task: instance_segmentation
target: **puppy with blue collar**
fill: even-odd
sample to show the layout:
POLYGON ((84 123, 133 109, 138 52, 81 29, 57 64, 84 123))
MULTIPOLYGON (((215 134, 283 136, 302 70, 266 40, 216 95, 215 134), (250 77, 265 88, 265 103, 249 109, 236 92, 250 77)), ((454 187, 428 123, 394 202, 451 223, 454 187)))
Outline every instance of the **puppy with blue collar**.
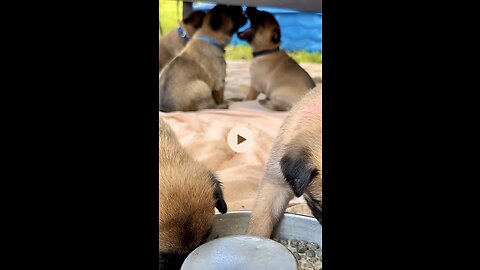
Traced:
POLYGON ((188 41, 201 26, 206 13, 202 11, 195 11, 191 13, 180 22, 178 28, 172 30, 167 34, 160 38, 159 44, 160 64, 160 71, 183 49, 188 41))
POLYGON ((224 104, 224 93, 226 70, 225 52, 224 48, 230 41, 234 33, 242 26, 246 24, 247 20, 240 6, 217 5, 208 12, 205 17, 201 28, 197 31, 177 57, 176 57, 160 72, 159 93, 160 98, 159 103, 160 111, 168 112, 175 111, 194 111, 212 108, 228 108, 228 105, 224 104))

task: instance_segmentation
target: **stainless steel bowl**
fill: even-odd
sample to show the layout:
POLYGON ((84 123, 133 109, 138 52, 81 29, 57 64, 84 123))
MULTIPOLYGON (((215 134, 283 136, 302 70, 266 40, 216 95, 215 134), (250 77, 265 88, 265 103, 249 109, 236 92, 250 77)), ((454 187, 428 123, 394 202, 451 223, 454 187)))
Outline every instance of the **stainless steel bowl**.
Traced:
MULTIPOLYGON (((273 233, 273 238, 294 239, 317 243, 322 249, 322 227, 316 219, 312 217, 294 214, 285 213, 273 233)), ((236 235, 242 235, 246 234, 250 217, 251 211, 233 211, 225 214, 219 214, 215 215, 214 224, 210 235, 207 240, 208 241, 221 237, 236 235)))
POLYGON ((190 253, 182 265, 181 270, 229 270, 260 269, 293 270, 297 269, 297 262, 292 253, 283 245, 270 239, 261 237, 242 235, 237 235, 218 238, 202 245, 190 253))

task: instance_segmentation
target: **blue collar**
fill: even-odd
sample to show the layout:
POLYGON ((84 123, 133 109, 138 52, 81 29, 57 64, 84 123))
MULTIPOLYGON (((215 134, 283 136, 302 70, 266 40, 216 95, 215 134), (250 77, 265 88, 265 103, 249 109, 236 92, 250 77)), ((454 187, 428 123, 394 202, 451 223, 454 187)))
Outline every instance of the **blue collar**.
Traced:
POLYGON ((184 39, 185 41, 189 41, 189 37, 187 35, 183 30, 181 26, 179 26, 177 30, 180 37, 184 39))
POLYGON ((195 39, 199 39, 207 42, 221 50, 224 54, 225 52, 225 51, 224 47, 212 39, 206 36, 200 35, 194 37, 195 39))

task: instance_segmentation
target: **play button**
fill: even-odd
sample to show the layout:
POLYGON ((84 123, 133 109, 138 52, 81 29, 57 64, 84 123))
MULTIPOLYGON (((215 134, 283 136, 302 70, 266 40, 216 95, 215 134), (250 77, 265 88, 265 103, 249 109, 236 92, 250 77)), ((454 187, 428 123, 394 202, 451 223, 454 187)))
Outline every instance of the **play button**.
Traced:
POLYGON ((248 128, 244 127, 236 127, 232 129, 231 129, 227 137, 227 142, 230 148, 235 152, 240 153, 247 152, 253 145, 253 134, 248 128))
POLYGON ((237 134, 237 145, 240 144, 246 140, 245 138, 237 134))

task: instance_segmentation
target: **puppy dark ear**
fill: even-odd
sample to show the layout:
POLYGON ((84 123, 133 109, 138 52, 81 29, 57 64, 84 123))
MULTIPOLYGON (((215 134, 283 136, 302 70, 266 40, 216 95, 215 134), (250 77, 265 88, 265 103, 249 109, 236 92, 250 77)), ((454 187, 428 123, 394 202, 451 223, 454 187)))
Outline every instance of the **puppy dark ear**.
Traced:
POLYGON ((255 7, 247 7, 245 11, 245 12, 249 13, 254 12, 258 12, 258 9, 255 7))
POLYGON ((204 17, 205 17, 205 12, 200 11, 196 11, 197 13, 198 20, 197 20, 198 22, 193 26, 197 29, 198 29, 202 26, 204 17))
POLYGON ((305 199, 312 213, 321 225, 322 223, 322 202, 309 197, 306 197, 305 199))
POLYGON ((245 12, 247 15, 251 23, 257 25, 263 25, 264 19, 261 12, 256 9, 257 8, 247 7, 246 11, 245 12))
POLYGON ((213 10, 210 20, 210 25, 213 30, 219 30, 222 24, 222 15, 220 11, 219 10, 215 10, 214 12, 213 10))
POLYGON ((277 43, 279 43, 281 39, 281 35, 280 30, 279 28, 275 28, 273 31, 272 40, 272 42, 277 43))
POLYGON ((280 162, 281 170, 287 182, 292 188, 296 197, 300 197, 305 191, 307 187, 312 180, 319 172, 310 161, 310 157, 308 149, 297 150, 287 151, 285 155, 281 158, 280 162))
POLYGON ((215 201, 215 206, 218 210, 220 213, 225 214, 227 211, 227 205, 225 201, 224 200, 221 182, 219 181, 215 175, 211 171, 210 174, 210 178, 212 182, 214 189, 214 194, 213 194, 215 201))
POLYGON ((183 23, 187 24, 191 22, 193 19, 193 13, 190 14, 186 17, 183 19, 183 23))
POLYGON ((195 11, 191 13, 188 16, 183 19, 183 23, 186 24, 193 24, 193 26, 197 29, 201 27, 203 21, 204 15, 205 17, 205 12, 201 11, 195 11))

